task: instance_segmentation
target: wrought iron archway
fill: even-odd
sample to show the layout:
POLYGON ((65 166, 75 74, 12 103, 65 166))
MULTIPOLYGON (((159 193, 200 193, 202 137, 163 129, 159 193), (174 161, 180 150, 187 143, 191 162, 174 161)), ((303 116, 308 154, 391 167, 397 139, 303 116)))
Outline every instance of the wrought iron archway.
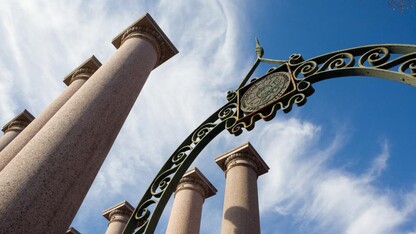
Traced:
POLYGON ((263 58, 263 49, 256 40, 256 50, 257 58, 254 64, 237 89, 227 93, 227 103, 216 111, 187 137, 162 167, 148 188, 131 216, 123 233, 127 234, 136 233, 153 233, 166 204, 181 178, 204 147, 221 132, 225 129, 236 136, 240 135, 244 129, 249 131, 253 129, 256 121, 262 119, 268 121, 274 118, 276 112, 280 109, 285 113, 289 112, 294 104, 301 106, 306 103, 307 97, 311 95, 314 91, 312 84, 327 79, 349 76, 368 76, 382 78, 400 82, 416 87, 416 45, 385 44, 364 46, 337 51, 315 57, 305 61, 300 54, 291 55, 288 60, 276 60, 263 58), (259 78, 252 78, 252 75, 260 63, 276 64, 281 66, 272 68, 259 78))

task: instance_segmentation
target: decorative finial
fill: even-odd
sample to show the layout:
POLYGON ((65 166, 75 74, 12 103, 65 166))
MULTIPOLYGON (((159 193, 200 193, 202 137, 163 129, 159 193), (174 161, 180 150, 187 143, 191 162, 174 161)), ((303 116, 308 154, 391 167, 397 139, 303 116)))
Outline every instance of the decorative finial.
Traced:
POLYGON ((256 36, 255 40, 256 38, 256 53, 259 58, 261 58, 263 56, 264 52, 264 50, 260 45, 258 38, 256 36))

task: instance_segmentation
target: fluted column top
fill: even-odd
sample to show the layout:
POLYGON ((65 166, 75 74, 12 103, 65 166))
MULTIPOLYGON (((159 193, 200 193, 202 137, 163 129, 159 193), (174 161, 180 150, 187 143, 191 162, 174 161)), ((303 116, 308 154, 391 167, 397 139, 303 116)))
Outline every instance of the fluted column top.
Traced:
POLYGON ((179 182, 176 188, 175 193, 177 193, 182 190, 189 189, 195 190, 196 191, 201 194, 204 199, 212 196, 216 194, 217 190, 202 173, 198 168, 194 168, 186 172, 179 182), (191 187, 187 186, 188 182, 189 183, 197 186, 191 187))
POLYGON ((79 231, 72 227, 68 228, 68 230, 66 232, 66 234, 81 234, 79 231))
POLYGON ((86 61, 76 68, 65 77, 63 82, 68 86, 75 80, 80 79, 87 79, 93 75, 98 68, 102 65, 100 61, 93 55, 91 57, 86 60, 86 61))
POLYGON ((118 214, 120 215, 124 215, 128 217, 133 213, 134 209, 134 208, 129 202, 125 201, 122 202, 114 206, 109 208, 103 212, 103 216, 108 220, 111 222, 113 216, 118 214))
POLYGON ((27 126, 34 120, 34 116, 29 112, 25 109, 23 111, 7 123, 3 126, 2 130, 5 134, 8 131, 12 130, 16 130, 20 131, 24 129, 27 126))
POLYGON ((158 56, 158 60, 154 68, 158 67, 161 64, 178 53, 178 50, 160 28, 150 15, 147 12, 146 15, 139 19, 123 31, 117 36, 113 39, 112 44, 118 49, 127 39, 136 37, 141 38, 151 43, 157 52, 158 56))
POLYGON ((268 166, 261 157, 252 145, 248 142, 227 152, 221 155, 215 159, 216 162, 221 169, 226 172, 235 166, 244 164, 244 165, 252 168, 257 174, 259 176, 268 172, 269 168, 268 166))

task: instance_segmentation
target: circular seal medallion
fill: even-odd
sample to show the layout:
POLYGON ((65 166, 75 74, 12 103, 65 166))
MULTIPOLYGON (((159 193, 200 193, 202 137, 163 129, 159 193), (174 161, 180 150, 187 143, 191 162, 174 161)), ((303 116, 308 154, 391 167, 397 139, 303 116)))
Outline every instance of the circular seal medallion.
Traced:
POLYGON ((253 112, 258 110, 277 100, 284 94, 288 87, 290 83, 290 78, 288 72, 276 72, 270 74, 254 83, 243 95, 241 99, 241 109, 245 112, 253 112))

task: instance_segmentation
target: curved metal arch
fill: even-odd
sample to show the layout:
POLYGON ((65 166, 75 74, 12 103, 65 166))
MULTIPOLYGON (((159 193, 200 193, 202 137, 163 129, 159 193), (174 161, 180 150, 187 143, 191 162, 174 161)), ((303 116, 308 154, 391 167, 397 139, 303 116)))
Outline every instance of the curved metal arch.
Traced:
POLYGON ((288 62, 289 66, 293 69, 293 76, 298 79, 303 79, 308 82, 315 83, 327 79, 348 76, 368 76, 386 79, 403 83, 416 87, 416 45, 382 44, 384 45, 371 45, 342 50, 326 54, 304 61, 301 55, 292 55, 288 62))
POLYGON ((149 186, 129 220, 123 234, 138 233, 153 233, 165 206, 181 178, 204 147, 222 131, 226 129, 236 136, 242 133, 242 129, 252 130, 256 121, 262 119, 268 121, 274 118, 277 110, 282 109, 285 113, 289 112, 295 103, 300 106, 306 103, 306 98, 314 92, 311 84, 328 79, 349 76, 369 76, 387 79, 408 84, 416 87, 416 45, 401 45, 395 44, 373 45, 359 47, 337 51, 315 57, 305 61, 300 54, 293 54, 287 61, 262 58, 263 50, 256 40, 257 59, 239 87, 234 91, 229 91, 227 95, 228 103, 215 112, 188 136, 169 158, 149 186), (283 71, 291 74, 292 82, 292 88, 279 99, 252 113, 246 113, 240 109, 240 100, 242 96, 252 84, 257 82, 269 74, 277 71, 283 71), (281 65, 280 67, 271 69, 261 78, 253 79, 247 84, 256 68, 261 62, 281 65))
POLYGON ((129 220, 123 233, 153 233, 165 206, 176 187, 179 181, 203 148, 223 130, 233 125, 236 120, 235 115, 237 107, 236 104, 236 96, 234 95, 227 104, 215 112, 189 135, 168 159, 148 188, 129 220))

